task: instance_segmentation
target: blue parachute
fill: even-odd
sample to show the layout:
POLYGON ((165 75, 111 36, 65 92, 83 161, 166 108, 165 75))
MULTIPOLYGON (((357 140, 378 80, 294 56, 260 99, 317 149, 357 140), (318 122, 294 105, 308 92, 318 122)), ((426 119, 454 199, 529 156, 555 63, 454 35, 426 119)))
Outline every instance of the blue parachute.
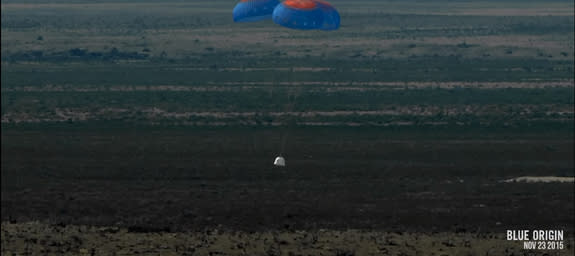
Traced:
POLYGON ((325 1, 321 0, 315 0, 319 7, 323 12, 323 22, 321 27, 319 28, 322 30, 335 30, 339 28, 340 24, 340 16, 337 10, 329 3, 325 1))
POLYGON ((322 26, 324 17, 323 16, 323 12, 314 1, 302 1, 286 0, 275 8, 272 18, 275 23, 289 28, 306 30, 313 29, 318 29, 322 26))
POLYGON ((268 19, 270 19, 274 10, 276 6, 280 4, 279 0, 243 0, 236 5, 233 11, 233 18, 234 22, 245 22, 258 21, 268 19))
POLYGON ((249 21, 255 21, 272 18, 275 23, 289 28, 307 30, 315 29, 324 30, 335 30, 339 28, 340 24, 340 17, 338 12, 331 4, 324 0, 286 0, 281 3, 277 0, 243 0, 234 7, 234 21, 238 22, 249 21))

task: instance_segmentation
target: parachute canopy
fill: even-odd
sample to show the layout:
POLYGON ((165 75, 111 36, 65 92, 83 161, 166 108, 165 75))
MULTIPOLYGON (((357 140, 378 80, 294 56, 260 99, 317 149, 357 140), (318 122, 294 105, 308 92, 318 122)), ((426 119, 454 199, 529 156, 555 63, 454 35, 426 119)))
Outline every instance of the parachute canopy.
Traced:
POLYGON ((339 28, 340 24, 340 17, 338 11, 328 2, 324 0, 286 0, 281 3, 277 0, 243 0, 234 7, 234 21, 238 22, 249 21, 257 21, 270 18, 271 17, 275 23, 289 28, 307 30, 315 29, 326 30, 335 30, 339 28))
POLYGON ((249 22, 270 19, 275 8, 279 4, 279 0, 241 0, 235 7, 233 11, 233 18, 234 22, 249 22))
POLYGON ((274 22, 278 24, 289 28, 306 30, 313 29, 319 29, 323 23, 323 12, 315 1, 311 0, 286 0, 275 8, 272 17, 274 22))
POLYGON ((335 30, 339 28, 340 22, 340 17, 338 12, 331 4, 326 1, 322 0, 315 0, 321 10, 322 10, 323 14, 323 22, 321 27, 319 28, 322 30, 335 30))

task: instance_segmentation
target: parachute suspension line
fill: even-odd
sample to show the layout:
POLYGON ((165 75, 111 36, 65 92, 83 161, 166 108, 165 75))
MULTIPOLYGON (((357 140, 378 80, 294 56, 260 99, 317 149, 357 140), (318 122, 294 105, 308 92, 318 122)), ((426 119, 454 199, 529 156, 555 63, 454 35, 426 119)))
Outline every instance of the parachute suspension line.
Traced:
POLYGON ((297 96, 298 90, 296 86, 295 88, 290 80, 289 86, 286 93, 287 97, 287 101, 284 113, 286 117, 285 119, 285 123, 283 126, 282 136, 281 141, 280 156, 283 156, 288 139, 291 128, 297 124, 296 116, 295 111, 295 105, 297 100, 297 96))
POLYGON ((289 130, 285 128, 284 129, 283 134, 281 140, 281 147, 279 156, 283 156, 284 155, 285 147, 287 140, 287 138, 289 134, 289 130))

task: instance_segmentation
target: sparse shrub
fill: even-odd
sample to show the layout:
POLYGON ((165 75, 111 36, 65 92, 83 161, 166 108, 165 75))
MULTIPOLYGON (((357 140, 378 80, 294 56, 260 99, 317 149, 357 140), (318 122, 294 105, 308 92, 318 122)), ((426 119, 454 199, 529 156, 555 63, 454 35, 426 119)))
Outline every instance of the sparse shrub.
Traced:
POLYGON ((469 44, 468 44, 465 42, 462 43, 456 45, 458 46, 456 47, 461 48, 469 48, 473 46, 469 44))
POLYGON ((335 254, 337 256, 355 256, 355 252, 353 250, 349 249, 336 249, 335 254))
POLYGON ((88 50, 77 48, 73 48, 68 51, 70 56, 75 56, 80 57, 86 55, 87 51, 88 50))

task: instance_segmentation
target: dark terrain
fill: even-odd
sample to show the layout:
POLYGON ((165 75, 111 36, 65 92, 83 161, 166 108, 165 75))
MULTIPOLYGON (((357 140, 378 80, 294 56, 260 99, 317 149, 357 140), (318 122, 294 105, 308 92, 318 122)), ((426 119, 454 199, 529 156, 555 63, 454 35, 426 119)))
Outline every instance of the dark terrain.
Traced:
MULTIPOLYGON (((218 246, 235 236, 256 242, 274 232, 272 247, 237 250, 245 255, 308 255, 354 255, 381 255, 386 249, 399 254, 418 255, 430 248, 439 255, 486 255, 488 245, 496 249, 492 255, 523 253, 520 246, 501 239, 507 229, 561 229, 566 231, 566 251, 547 251, 564 256, 573 251, 574 182, 528 183, 503 181, 520 176, 574 177, 573 3, 569 1, 443 1, 424 3, 417 1, 333 1, 342 14, 342 28, 334 32, 305 32, 286 29, 270 23, 234 24, 230 17, 232 1, 157 2, 153 1, 93 2, 65 0, 29 2, 2 1, 2 194, 3 252, 89 255, 91 249, 115 240, 120 247, 99 252, 117 252, 130 246, 128 254, 161 253, 193 241, 218 237, 218 246), (300 232, 316 235, 323 229, 334 244, 340 236, 354 241, 354 248, 324 249, 297 242, 300 232), (169 248, 136 252, 130 241, 147 241, 157 235, 165 238, 169 248), (87 244, 91 238, 75 234, 84 228, 99 237, 100 245, 87 244), (287 245, 313 250, 269 252, 273 246, 287 245), (287 168, 273 167, 273 160, 281 152, 287 159, 287 168), (393 247, 370 250, 364 240, 393 247), (380 241, 381 236, 400 238, 380 241), (181 240, 164 237, 172 233, 181 240), (58 250, 40 251, 47 246, 58 250)), ((197 254, 213 254, 208 249, 197 254)))
POLYGON ((502 231, 506 229, 547 226, 568 229, 573 221, 572 184, 544 184, 502 183, 504 179, 520 176, 565 176, 571 173, 573 144, 564 137, 542 131, 537 134, 469 131, 452 131, 433 128, 435 132, 423 133, 417 130, 381 128, 295 128, 290 131, 286 153, 288 168, 275 168, 271 165, 281 130, 261 128, 148 128, 144 129, 124 128, 68 128, 25 129, 3 131, 3 201, 2 216, 8 220, 25 221, 41 219, 63 223, 110 225, 120 223, 124 226, 162 230, 199 230, 220 225, 247 230, 273 229, 304 229, 318 227, 341 229, 351 228, 422 231, 502 231))

